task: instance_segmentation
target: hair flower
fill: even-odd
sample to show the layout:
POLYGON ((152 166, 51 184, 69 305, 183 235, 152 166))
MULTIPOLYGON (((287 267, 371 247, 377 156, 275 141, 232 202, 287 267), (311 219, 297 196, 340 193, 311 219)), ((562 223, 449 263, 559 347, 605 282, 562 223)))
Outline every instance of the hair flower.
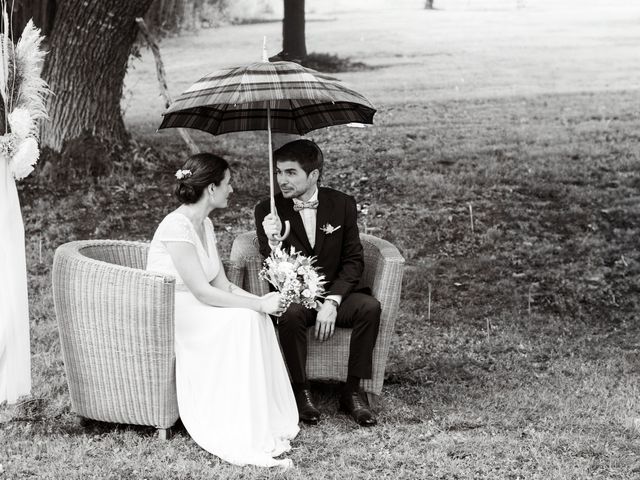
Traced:
POLYGON ((178 169, 175 174, 175 177, 179 180, 185 179, 190 177, 192 175, 192 171, 188 169, 178 169))

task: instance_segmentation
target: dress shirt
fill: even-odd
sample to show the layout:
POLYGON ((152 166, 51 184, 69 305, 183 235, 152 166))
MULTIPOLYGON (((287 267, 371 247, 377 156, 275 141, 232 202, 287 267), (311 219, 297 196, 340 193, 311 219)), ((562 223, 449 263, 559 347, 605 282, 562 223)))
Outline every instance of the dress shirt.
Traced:
MULTIPOLYGON (((302 219, 307 237, 312 247, 316 246, 315 245, 315 235, 316 229, 317 209, 309 208, 304 208, 298 212, 302 219)), ((318 191, 317 187, 313 195, 306 202, 318 202, 318 191)), ((294 198, 294 203, 302 201, 294 198)))

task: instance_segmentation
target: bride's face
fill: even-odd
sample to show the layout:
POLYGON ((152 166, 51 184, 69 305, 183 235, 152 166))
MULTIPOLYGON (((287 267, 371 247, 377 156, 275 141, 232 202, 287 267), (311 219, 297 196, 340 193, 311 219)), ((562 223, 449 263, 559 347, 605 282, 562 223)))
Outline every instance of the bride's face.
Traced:
POLYGON ((212 184, 213 193, 211 196, 211 201, 213 205, 213 208, 226 208, 228 205, 228 201, 229 195, 234 191, 230 183, 230 179, 231 177, 229 168, 227 169, 223 179, 219 185, 212 184))

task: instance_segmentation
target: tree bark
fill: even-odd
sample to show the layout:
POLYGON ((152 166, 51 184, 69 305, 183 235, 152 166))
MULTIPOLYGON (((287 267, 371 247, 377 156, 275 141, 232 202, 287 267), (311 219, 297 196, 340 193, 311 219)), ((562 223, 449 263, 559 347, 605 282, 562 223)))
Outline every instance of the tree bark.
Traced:
POLYGON ((58 153, 62 150, 66 142, 85 136, 91 136, 121 145, 129 141, 122 115, 120 104, 129 56, 138 31, 135 19, 144 15, 153 0, 67 0, 58 4, 53 31, 50 38, 50 50, 46 58, 42 74, 54 94, 49 97, 48 104, 49 119, 44 123, 40 144, 58 153))
POLYGON ((304 59, 307 55, 305 35, 305 0, 284 0, 283 38, 283 56, 285 59, 298 60, 304 59))

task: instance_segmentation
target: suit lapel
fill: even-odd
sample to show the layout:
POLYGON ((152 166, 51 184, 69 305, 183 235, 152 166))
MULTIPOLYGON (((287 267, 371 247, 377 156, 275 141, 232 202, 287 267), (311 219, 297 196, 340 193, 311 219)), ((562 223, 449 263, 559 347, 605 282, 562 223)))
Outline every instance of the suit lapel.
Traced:
MULTIPOLYGON (((293 209, 293 200, 282 198, 282 202, 277 206, 279 215, 281 216, 282 221, 289 220, 291 224, 291 235, 295 236, 299 244, 303 246, 304 252, 306 254, 313 251, 306 234, 303 222, 300 214, 293 209)), ((291 239, 289 239, 289 243, 292 244, 291 239)))
POLYGON ((316 220, 316 226, 315 245, 313 249, 314 255, 318 256, 326 235, 322 228, 329 222, 333 208, 333 201, 330 195, 327 194, 325 190, 319 189, 318 196, 318 206, 316 220))

